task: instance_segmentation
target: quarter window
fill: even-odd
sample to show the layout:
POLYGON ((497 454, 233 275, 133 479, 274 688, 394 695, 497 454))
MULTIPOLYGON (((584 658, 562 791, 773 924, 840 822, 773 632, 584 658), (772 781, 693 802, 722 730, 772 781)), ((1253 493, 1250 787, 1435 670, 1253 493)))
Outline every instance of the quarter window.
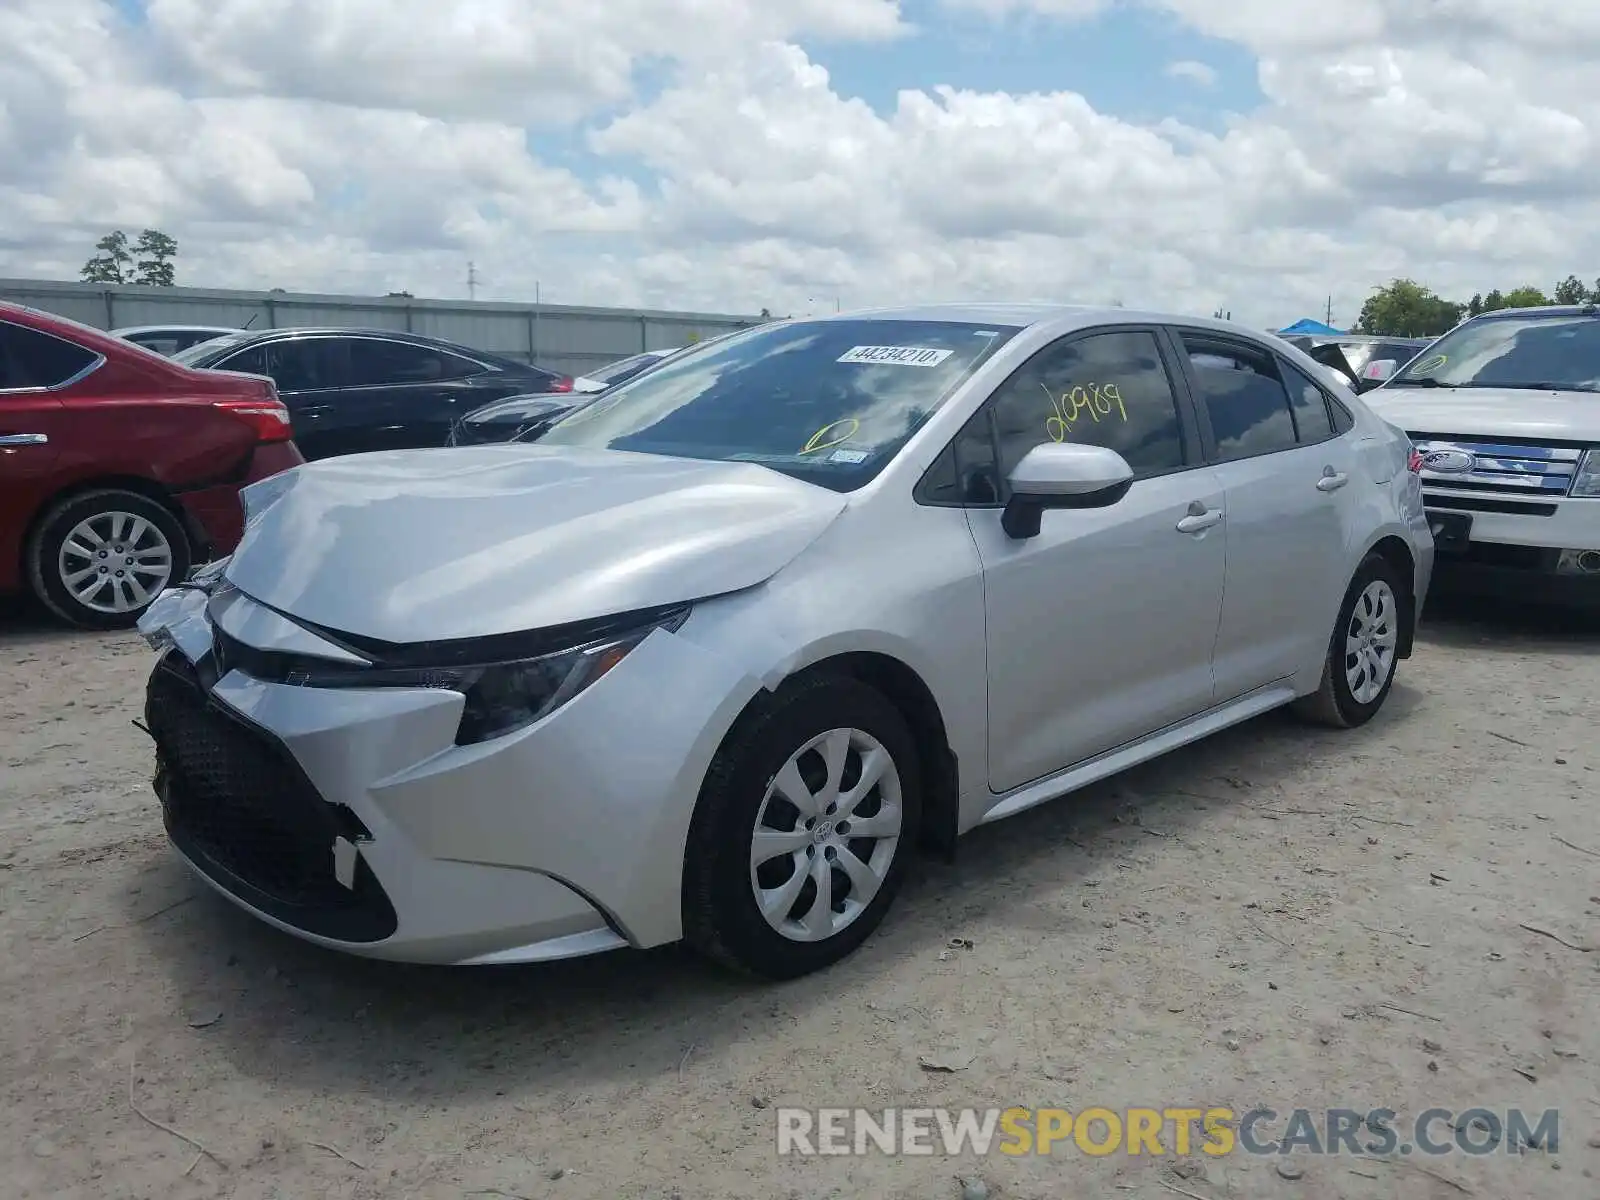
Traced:
POLYGON ((0 390, 14 390, 57 387, 77 375, 94 363, 99 355, 76 344, 28 327, 0 322, 0 390))
POLYGON ((1302 444, 1312 444, 1326 440, 1334 436, 1326 394, 1303 374, 1288 364, 1280 364, 1285 384, 1290 396, 1298 441, 1302 444))
POLYGON ((1298 443, 1289 397, 1272 354, 1231 343, 1184 335, 1182 339, 1201 401, 1209 417, 1220 461, 1241 459, 1294 447, 1298 443))
POLYGON ((1031 448, 1054 442, 1104 446, 1121 454, 1140 476, 1178 469, 1186 462, 1185 442, 1174 391, 1155 336, 1147 331, 1119 331, 1088 335, 1058 342, 1038 353, 999 388, 991 403, 1000 462, 985 464, 1001 478, 1007 477, 1031 448))

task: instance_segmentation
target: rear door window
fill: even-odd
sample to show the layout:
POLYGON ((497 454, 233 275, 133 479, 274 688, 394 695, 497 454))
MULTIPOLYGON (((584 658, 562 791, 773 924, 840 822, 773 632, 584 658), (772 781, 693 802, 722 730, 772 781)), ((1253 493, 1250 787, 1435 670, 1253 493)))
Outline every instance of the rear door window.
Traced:
POLYGON ((74 343, 37 330, 7 322, 0 322, 0 391, 58 387, 72 379, 95 363, 100 355, 74 343))
POLYGON ((1230 461, 1288 449, 1298 445, 1290 398, 1274 356, 1264 350, 1226 340, 1180 332, 1180 338, 1188 359, 1200 402, 1210 421, 1219 461, 1230 461))

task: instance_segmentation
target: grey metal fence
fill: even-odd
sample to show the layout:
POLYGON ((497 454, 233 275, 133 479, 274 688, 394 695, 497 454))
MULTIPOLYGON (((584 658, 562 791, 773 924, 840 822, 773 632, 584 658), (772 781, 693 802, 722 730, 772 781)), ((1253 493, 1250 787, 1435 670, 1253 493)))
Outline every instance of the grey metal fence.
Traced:
POLYGON ((424 299, 404 296, 376 297, 93 284, 55 281, 0 279, 0 297, 105 329, 142 325, 177 324, 259 328, 324 326, 377 328, 410 331, 578 374, 643 350, 673 347, 762 322, 761 316, 424 299))

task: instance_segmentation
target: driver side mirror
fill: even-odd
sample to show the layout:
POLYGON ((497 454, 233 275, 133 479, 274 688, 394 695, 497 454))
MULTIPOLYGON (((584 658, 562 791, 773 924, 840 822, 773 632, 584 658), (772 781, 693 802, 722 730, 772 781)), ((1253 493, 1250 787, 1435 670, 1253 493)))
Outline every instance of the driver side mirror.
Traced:
POLYGON ((1082 509, 1108 507, 1122 500, 1132 485, 1135 471, 1119 453, 1104 447, 1063 443, 1050 443, 1034 447, 1020 461, 1009 477, 1010 497, 1003 510, 1001 521, 1003 531, 1014 540, 1037 537, 1045 509, 1082 509))

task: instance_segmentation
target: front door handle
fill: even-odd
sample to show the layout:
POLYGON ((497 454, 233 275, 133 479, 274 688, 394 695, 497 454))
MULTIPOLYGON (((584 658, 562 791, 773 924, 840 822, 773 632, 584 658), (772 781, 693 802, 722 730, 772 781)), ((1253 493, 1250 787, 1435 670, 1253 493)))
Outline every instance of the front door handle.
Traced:
POLYGON ((48 444, 49 440, 48 435, 43 433, 0 434, 0 447, 10 447, 48 444))
POLYGON ((1326 467, 1322 476, 1318 481, 1316 485, 1318 489, 1324 492, 1332 492, 1341 488, 1349 481, 1346 473, 1336 471, 1331 467, 1326 467))
POLYGON ((1220 508, 1208 509, 1200 501, 1194 501, 1189 507, 1188 515, 1178 521, 1176 527, 1178 531, 1186 533, 1198 533, 1217 525, 1223 519, 1223 512, 1220 508))

